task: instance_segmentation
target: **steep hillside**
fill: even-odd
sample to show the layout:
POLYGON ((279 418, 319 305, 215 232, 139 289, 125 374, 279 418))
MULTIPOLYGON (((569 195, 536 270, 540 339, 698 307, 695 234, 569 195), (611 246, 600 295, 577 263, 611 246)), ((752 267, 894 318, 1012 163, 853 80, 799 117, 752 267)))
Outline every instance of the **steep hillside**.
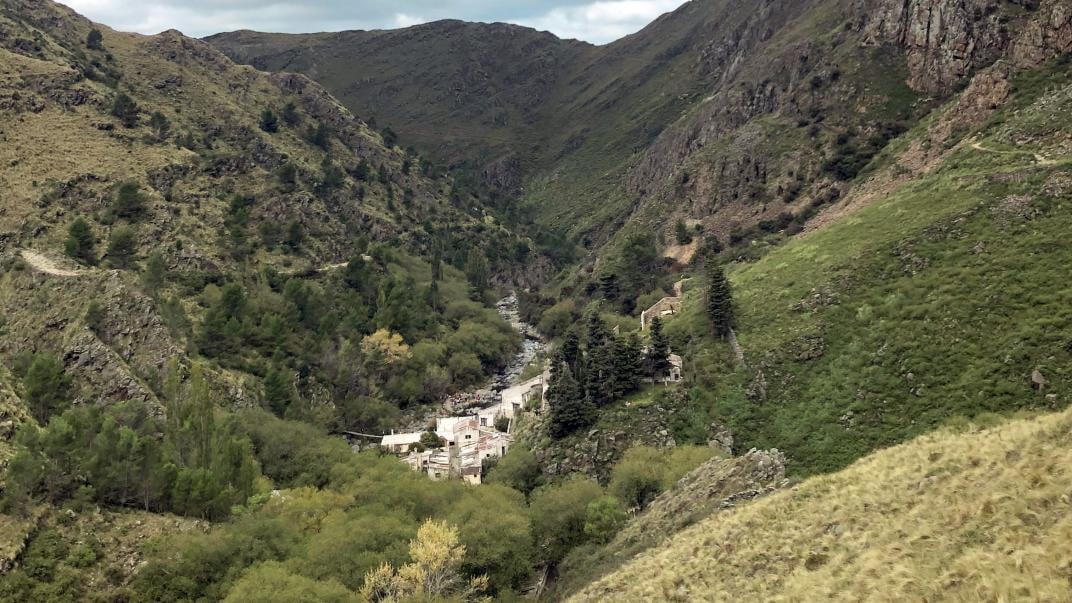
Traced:
POLYGON ((766 220, 772 230, 797 230, 821 206, 850 190, 869 161, 892 139, 956 93, 972 74, 1003 58, 1015 66, 1035 66, 1072 47, 1072 24, 1063 0, 1038 2, 841 0, 747 3, 718 0, 693 0, 634 35, 603 47, 590 47, 517 28, 439 23, 401 31, 282 37, 244 32, 214 36, 209 41, 239 60, 268 68, 302 71, 319 80, 352 107, 382 106, 376 117, 422 148, 438 145, 434 133, 413 128, 415 111, 466 129, 464 140, 495 141, 481 145, 459 144, 447 161, 472 163, 498 186, 525 185, 519 196, 540 222, 571 233, 588 246, 600 247, 620 229, 658 232, 662 245, 670 246, 675 220, 699 225, 726 245, 766 220), (525 115, 493 124, 466 119, 466 109, 492 101, 504 115, 525 115), (525 73, 539 88, 517 87, 505 95, 497 84, 525 73), (455 95, 415 93, 429 80, 453 82, 430 87, 460 91, 455 95), (519 43, 539 46, 530 64, 515 53, 519 43), (481 102, 457 103, 468 91, 491 89, 481 102), (412 61, 413 52, 435 49, 435 60, 412 61), (386 35, 391 49, 375 51, 366 45, 386 35), (488 56, 511 57, 505 67, 488 56))
MULTIPOLYGON (((150 37, 104 31, 100 50, 86 48, 85 40, 94 25, 54 4, 11 2, 4 4, 5 52, 3 83, 5 87, 4 164, 5 212, 0 227, 6 247, 39 245, 56 239, 72 214, 104 216, 115 184, 129 180, 141 184, 146 205, 139 240, 152 241, 170 262, 209 270, 245 255, 218 242, 226 225, 229 198, 236 194, 254 198, 248 217, 252 230, 296 222, 307 234, 302 255, 313 265, 349 259, 351 245, 358 236, 410 245, 414 251, 426 250, 434 233, 424 230, 425 223, 454 224, 459 238, 469 229, 488 230, 480 215, 473 217, 463 198, 458 208, 448 203, 449 184, 420 174, 420 159, 390 147, 309 79, 293 75, 270 76, 234 64, 211 47, 173 31, 150 37), (126 118, 114 115, 114 101, 122 93, 137 103, 126 118), (270 126, 260 123, 265 110, 275 117, 270 126)), ((285 256, 269 248, 252 250, 259 263, 283 264, 285 256)))
POLYGON ((574 600, 874 600, 915 599, 933 601, 1000 600, 1066 601, 1072 551, 1072 509, 1069 504, 1072 414, 1066 412, 963 433, 943 431, 873 455, 836 474, 810 479, 793 488, 701 522, 582 591, 574 600))
MULTIPOLYGON (((123 33, 96 25, 59 4, 17 0, 0 5, 0 247, 0 363, 13 370, 0 387, 0 439, 8 440, 26 415, 9 409, 19 397, 42 398, 24 390, 32 361, 56 357, 70 383, 64 390, 64 405, 141 400, 154 415, 162 416, 165 367, 174 360, 184 367, 201 361, 221 403, 243 406, 266 404, 265 378, 285 375, 280 405, 294 398, 328 413, 315 420, 330 428, 342 402, 357 395, 391 398, 393 407, 427 401, 478 380, 510 355, 517 337, 492 309, 481 309, 492 275, 512 271, 531 244, 496 222, 476 199, 458 191, 421 158, 390 145, 308 78, 300 75, 270 75, 234 63, 207 44, 171 30, 152 37, 123 33), (436 347, 406 379, 385 373, 377 386, 366 375, 342 377, 335 354, 357 354, 362 339, 380 329, 398 333, 410 344, 445 338, 466 324, 503 345, 495 351, 436 347), (429 363, 437 365, 427 382, 420 382, 429 363), (464 356, 448 371, 454 351, 464 356)), ((40 422, 50 415, 44 407, 34 412, 40 422)))
MULTIPOLYGON (((1068 110, 1072 91, 1068 61, 1061 61, 1011 78, 1006 107, 980 126, 964 126, 957 102, 942 109, 941 116, 913 130, 881 156, 876 181, 886 181, 886 188, 858 207, 848 201, 827 211, 828 225, 772 248, 756 244, 751 249, 761 258, 729 266, 739 315, 737 335, 746 355, 745 367, 727 368, 720 359, 731 354, 727 345, 705 337, 704 287, 699 284, 686 294, 685 312, 667 324, 677 347, 694 360, 692 399, 709 407, 709 420, 727 421, 741 449, 776 446, 788 455, 793 473, 811 473, 837 469, 874 449, 911 438, 954 418, 1026 408, 1059 409, 1069 402, 1072 318, 1060 300, 1070 294, 1061 275, 1070 257, 1064 234, 1069 227, 1066 203, 1072 183, 1069 124, 1059 116, 1068 110), (940 155, 926 169, 913 173, 912 162, 931 146, 940 155), (960 128, 963 142, 941 143, 941 133, 960 128)), ((979 75, 982 89, 990 76, 979 75)))
POLYGON ((584 43, 562 41, 552 35, 506 24, 477 24, 454 21, 443 21, 394 31, 355 31, 315 34, 275 34, 246 31, 215 35, 205 39, 237 61, 271 72, 286 71, 306 74, 322 84, 356 113, 398 133, 403 144, 425 149, 442 163, 492 168, 497 165, 501 172, 487 175, 502 187, 515 188, 520 184, 516 156, 536 150, 539 125, 546 121, 560 77, 590 47, 584 43))

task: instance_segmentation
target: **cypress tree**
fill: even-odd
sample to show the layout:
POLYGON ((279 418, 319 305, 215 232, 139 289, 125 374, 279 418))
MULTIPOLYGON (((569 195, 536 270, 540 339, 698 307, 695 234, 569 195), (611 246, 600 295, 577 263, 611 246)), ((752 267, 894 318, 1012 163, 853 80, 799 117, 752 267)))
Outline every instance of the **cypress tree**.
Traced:
POLYGON ((651 379, 657 381, 667 375, 671 367, 669 359, 669 341, 662 329, 662 321, 657 317, 652 320, 650 331, 651 339, 651 343, 648 354, 648 363, 651 379))
POLYGON ((733 304, 731 287, 722 267, 713 261, 708 263, 707 270, 709 281, 709 286, 707 294, 707 312, 713 335, 723 339, 728 337, 734 324, 733 304))

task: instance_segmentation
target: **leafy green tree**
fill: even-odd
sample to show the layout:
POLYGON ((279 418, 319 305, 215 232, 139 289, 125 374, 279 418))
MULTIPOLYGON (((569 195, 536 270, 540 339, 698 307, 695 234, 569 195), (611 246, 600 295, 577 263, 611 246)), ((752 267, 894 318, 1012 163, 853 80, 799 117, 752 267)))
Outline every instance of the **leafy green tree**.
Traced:
POLYGON ((120 92, 113 101, 111 112, 113 116, 120 120, 123 126, 127 128, 132 128, 137 125, 140 109, 137 104, 130 96, 125 93, 120 92))
POLYGON ((260 115, 259 124, 260 128, 265 132, 270 133, 276 133, 278 130, 278 117, 269 109, 264 109, 260 115))
POLYGON ((731 286, 723 268, 712 260, 707 266, 707 271, 709 282, 707 294, 706 310, 712 329, 713 336, 723 339, 728 338, 732 330, 735 321, 731 286))
POLYGON ((461 387, 465 387, 476 384, 483 378, 484 374, 483 367, 479 359, 475 354, 458 352, 451 355, 448 361, 448 369, 455 384, 461 387))
POLYGON ((522 446, 513 446, 498 462, 488 475, 488 483, 495 483, 502 484, 525 494, 529 494, 542 483, 542 473, 538 462, 532 452, 522 446))
POLYGON ((68 236, 65 242, 65 251, 67 255, 89 265, 95 265, 97 261, 95 249, 95 238, 88 223, 83 218, 79 217, 72 223, 68 229, 68 236))
POLYGON ((371 174, 371 169, 366 159, 362 158, 353 170, 353 175, 356 180, 363 182, 368 182, 371 174))
POLYGON ((487 577, 490 593, 518 590, 526 583, 532 573, 532 539, 530 531, 530 521, 523 496, 514 490, 499 485, 488 485, 456 501, 445 514, 445 519, 450 523, 458 526, 459 542, 467 548, 461 571, 466 575, 482 575, 487 577))
POLYGON ((150 116, 149 125, 153 139, 158 142, 164 142, 170 133, 171 129, 171 124, 167 117, 160 111, 156 111, 150 116))
POLYGON ((427 449, 435 449, 444 447, 444 442, 435 431, 425 431, 420 438, 420 443, 427 449))
POLYGON ((91 50, 103 50, 103 39, 102 32, 95 28, 88 33, 86 41, 86 47, 91 50))
POLYGON ((591 502, 587 507, 584 528, 585 534, 593 541, 600 544, 604 544, 610 541, 625 523, 627 519, 626 511, 620 501, 612 496, 603 496, 591 502))
POLYGON ((530 498, 530 514, 533 534, 539 559, 547 563, 554 563, 561 560, 570 550, 584 543, 587 539, 585 528, 588 506, 603 495, 603 490, 595 480, 589 477, 575 474, 562 483, 542 486, 533 491, 530 498))
POLYGON ((618 278, 616 274, 612 272, 608 272, 601 275, 599 283, 600 291, 605 299, 609 301, 613 301, 617 300, 620 294, 620 290, 618 278))
POLYGON ((663 454, 651 447, 641 446, 629 449, 612 471, 608 491, 629 507, 644 509, 665 487, 664 474, 665 460, 663 454))
POLYGON ((483 292, 488 288, 489 268, 486 255, 481 249, 475 248, 470 248, 466 263, 465 272, 472 291, 476 294, 482 297, 483 292))
POLYGON ((31 412, 32 416, 41 424, 46 423, 49 417, 69 401, 67 399, 70 381, 65 372, 63 364, 54 355, 43 353, 34 354, 33 359, 23 379, 24 399, 31 412))
POLYGON ((109 242, 106 253, 110 265, 115 268, 124 269, 130 268, 133 263, 137 248, 136 237, 134 230, 128 226, 121 226, 114 229, 110 235, 109 242))
POLYGON ((269 561, 252 568, 236 581, 223 602, 228 603, 266 603, 312 601, 327 603, 358 603, 359 597, 334 579, 311 579, 288 570, 284 564, 276 561, 269 561))
POLYGON ((140 191, 140 185, 136 182, 124 182, 118 187, 115 198, 111 206, 112 213, 119 218, 130 219, 134 219, 140 216, 145 210, 145 200, 144 196, 140 191))
POLYGON ((652 321, 650 327, 650 337, 651 341, 647 357, 647 361, 650 378, 654 381, 658 381, 667 375, 671 367, 669 357, 669 339, 663 330, 661 318, 655 317, 652 321))

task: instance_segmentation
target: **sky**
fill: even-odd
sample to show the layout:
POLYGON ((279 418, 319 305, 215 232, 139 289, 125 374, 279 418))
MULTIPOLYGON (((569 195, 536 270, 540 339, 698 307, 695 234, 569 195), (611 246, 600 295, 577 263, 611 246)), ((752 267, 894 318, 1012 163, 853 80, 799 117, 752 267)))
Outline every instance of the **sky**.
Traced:
POLYGON ((90 19, 120 30, 150 34, 169 29, 178 29, 187 35, 201 37, 215 33, 240 29, 275 32, 301 33, 358 29, 386 29, 402 27, 448 18, 472 21, 514 23, 552 32, 562 38, 575 38, 598 44, 607 43, 639 30, 659 16, 684 4, 684 0, 230 0, 62 0, 69 6, 90 19))

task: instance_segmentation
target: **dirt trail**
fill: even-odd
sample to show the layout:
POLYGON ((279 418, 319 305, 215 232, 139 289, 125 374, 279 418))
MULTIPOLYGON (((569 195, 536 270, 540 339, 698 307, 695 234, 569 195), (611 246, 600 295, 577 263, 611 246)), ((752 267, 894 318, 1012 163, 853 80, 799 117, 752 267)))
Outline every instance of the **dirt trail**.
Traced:
POLYGON ((1046 157, 1037 153, 1032 153, 1028 151, 1004 150, 991 149, 984 146, 978 142, 972 142, 970 147, 976 150, 990 153, 1008 155, 1028 155, 1032 157, 1036 164, 1043 166, 1054 165, 1058 161, 1046 157))
POLYGON ((65 278, 85 276, 90 271, 82 270, 71 270, 62 268, 53 260, 36 251, 30 250, 21 250, 20 255, 34 270, 51 275, 65 278))

